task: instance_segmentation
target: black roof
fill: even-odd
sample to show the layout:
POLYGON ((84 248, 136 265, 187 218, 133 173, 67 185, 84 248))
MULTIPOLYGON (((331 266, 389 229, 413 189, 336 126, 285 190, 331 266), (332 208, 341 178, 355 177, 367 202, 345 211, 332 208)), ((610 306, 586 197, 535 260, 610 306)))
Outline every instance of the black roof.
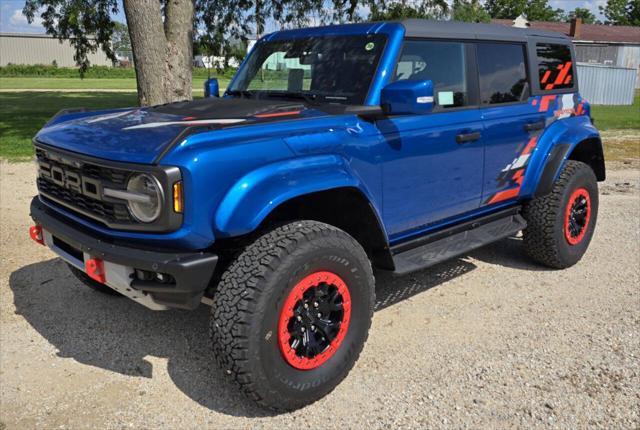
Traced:
POLYGON ((532 28, 523 28, 509 27, 502 25, 490 24, 470 23, 454 21, 437 21, 418 19, 408 19, 400 22, 405 28, 407 37, 443 38, 458 39, 474 39, 508 41, 525 41, 530 37, 538 37, 562 39, 569 41, 570 39, 564 34, 532 28))

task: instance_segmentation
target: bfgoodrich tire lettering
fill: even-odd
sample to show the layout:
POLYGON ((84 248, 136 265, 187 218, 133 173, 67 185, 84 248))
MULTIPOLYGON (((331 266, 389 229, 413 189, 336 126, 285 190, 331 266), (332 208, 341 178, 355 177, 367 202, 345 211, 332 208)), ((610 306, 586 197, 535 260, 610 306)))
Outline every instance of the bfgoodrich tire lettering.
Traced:
POLYGON ((210 329, 215 357, 222 368, 235 380, 246 395, 263 406, 279 411, 296 409, 311 403, 327 394, 345 378, 357 359, 367 338, 374 306, 374 281, 370 263, 362 247, 349 234, 329 225, 312 221, 299 221, 282 226, 262 236, 244 250, 223 275, 214 298, 210 329), (348 330, 341 344, 329 359, 318 367, 308 370, 297 369, 287 362, 279 347, 277 327, 283 305, 296 284, 309 275, 321 271, 335 273, 348 285, 351 301, 351 317, 348 330))
POLYGON ((560 269, 569 267, 575 264, 582 258, 588 247, 594 232, 598 213, 598 190, 596 177, 592 169, 584 163, 571 160, 567 162, 549 194, 536 198, 525 205, 523 214, 527 222, 527 227, 523 233, 523 239, 525 250, 530 257, 541 264, 554 268, 560 269), (573 203, 572 199, 582 195, 586 196, 589 212, 584 229, 575 232, 575 238, 567 237, 566 224, 568 213, 573 203))

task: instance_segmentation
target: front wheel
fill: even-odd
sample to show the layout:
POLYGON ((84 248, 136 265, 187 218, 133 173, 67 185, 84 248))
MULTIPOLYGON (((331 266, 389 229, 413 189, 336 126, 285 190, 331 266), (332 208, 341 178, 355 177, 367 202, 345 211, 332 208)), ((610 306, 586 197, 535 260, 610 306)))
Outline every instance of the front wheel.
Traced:
POLYGON ((536 261, 549 267, 560 269, 569 267, 577 263, 582 257, 586 251, 593 235, 596 223, 599 203, 597 181, 594 173, 588 165, 579 161, 568 160, 549 194, 534 199, 525 205, 523 215, 527 221, 527 227, 523 232, 523 240, 525 249, 528 255, 536 261))
POLYGON ((210 330, 216 359, 223 369, 234 378, 244 393, 261 405, 277 411, 293 410, 311 403, 326 395, 345 378, 357 359, 367 338, 374 307, 374 281, 370 263, 362 247, 349 234, 329 225, 312 221, 300 221, 285 225, 268 232, 246 248, 224 273, 214 296, 210 330))

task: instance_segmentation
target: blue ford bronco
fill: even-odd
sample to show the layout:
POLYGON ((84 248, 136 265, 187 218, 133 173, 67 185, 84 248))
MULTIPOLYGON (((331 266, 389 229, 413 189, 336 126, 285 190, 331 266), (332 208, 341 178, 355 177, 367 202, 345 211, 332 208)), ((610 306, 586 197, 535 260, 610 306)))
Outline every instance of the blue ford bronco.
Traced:
POLYGON ((214 80, 207 83, 208 98, 148 107, 94 111, 60 111, 35 137, 39 195, 31 202, 31 238, 58 254, 83 283, 99 291, 125 296, 151 309, 193 309, 203 302, 211 306, 210 334, 215 359, 249 397, 264 406, 279 411, 300 408, 328 394, 350 371, 366 342, 374 307, 375 285, 372 267, 405 275, 522 231, 523 250, 536 262, 558 270, 576 264, 585 253, 594 232, 598 209, 598 182, 606 179, 602 143, 590 115, 590 106, 579 94, 572 42, 562 34, 492 25, 409 20, 281 31, 263 37, 250 52, 223 95, 219 97, 214 80))

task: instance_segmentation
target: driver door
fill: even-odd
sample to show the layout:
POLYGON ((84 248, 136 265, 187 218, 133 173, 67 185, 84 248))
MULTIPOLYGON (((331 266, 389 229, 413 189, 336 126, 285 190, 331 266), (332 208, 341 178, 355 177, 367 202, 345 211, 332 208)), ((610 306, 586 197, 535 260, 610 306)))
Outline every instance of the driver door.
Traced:
POLYGON ((447 219, 479 208, 482 195, 484 152, 482 133, 483 129, 480 112, 477 106, 477 79, 472 65, 475 65, 475 50, 471 44, 451 41, 409 40, 405 42, 396 72, 395 80, 432 80, 434 87, 434 108, 432 113, 421 115, 401 115, 388 117, 376 123, 383 136, 383 214, 391 239, 399 239, 412 232, 447 219))

